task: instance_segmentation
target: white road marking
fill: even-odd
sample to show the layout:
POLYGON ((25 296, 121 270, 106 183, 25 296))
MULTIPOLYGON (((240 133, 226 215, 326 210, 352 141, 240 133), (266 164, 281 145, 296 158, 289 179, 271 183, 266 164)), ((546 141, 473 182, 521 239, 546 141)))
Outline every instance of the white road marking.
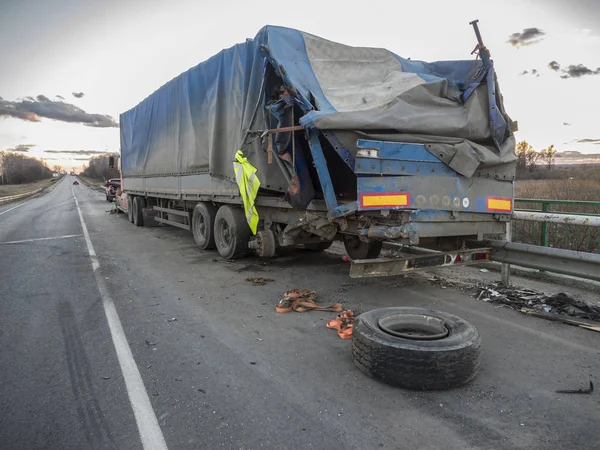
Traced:
POLYGON ((167 450, 167 445, 160 427, 129 345, 113 300, 99 271, 100 266, 87 229, 75 192, 72 187, 73 197, 76 205, 97 285, 101 295, 106 316, 119 363, 122 371, 129 399, 133 410, 141 440, 144 450, 167 450))
POLYGON ((49 240, 60 239, 64 239, 83 236, 82 234, 76 234, 72 235, 66 235, 53 237, 37 238, 21 240, 12 241, 0 242, 0 245, 7 244, 15 244, 33 242, 49 240))
POLYGON ((21 203, 15 206, 4 211, 0 212, 0 215, 2 215, 11 211, 26 204, 27 204, 33 200, 34 199, 27 201, 23 203, 21 203))

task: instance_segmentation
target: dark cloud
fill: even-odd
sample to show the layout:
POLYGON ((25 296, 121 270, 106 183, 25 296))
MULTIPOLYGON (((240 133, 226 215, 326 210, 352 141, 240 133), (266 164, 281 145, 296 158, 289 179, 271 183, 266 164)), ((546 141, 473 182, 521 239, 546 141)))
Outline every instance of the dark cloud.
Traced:
POLYGON ((90 158, 71 158, 71 160, 82 161, 89 161, 90 158))
POLYGON ((10 148, 5 151, 10 152, 29 152, 30 149, 36 146, 33 144, 21 144, 11 148, 10 148))
POLYGON ((596 139, 585 138, 581 139, 576 139, 575 142, 580 143, 589 143, 600 144, 600 139, 596 139))
POLYGON ((592 75, 600 75, 600 67, 595 70, 590 69, 582 64, 578 64, 576 65, 569 65, 566 69, 562 69, 562 73, 561 78, 565 79, 570 78, 579 78, 583 76, 592 75))
POLYGON ((538 77, 540 76, 537 69, 531 69, 530 71, 526 70, 522 71, 524 72, 519 73, 519 75, 525 75, 529 74, 533 76, 538 77))
POLYGON ((560 64, 556 61, 551 61, 548 65, 548 66, 551 70, 558 71, 560 68, 560 64))
POLYGON ((535 28, 527 28, 520 32, 514 33, 510 35, 507 42, 516 47, 535 44, 541 41, 542 36, 546 33, 538 28, 534 27, 535 28))
POLYGON ((0 117, 13 117, 32 122, 39 122, 42 117, 54 120, 71 123, 79 123, 86 126, 104 128, 119 126, 111 116, 99 114, 91 114, 74 105, 60 101, 49 100, 45 95, 38 95, 35 99, 28 97, 22 100, 13 102, 4 100, 0 96, 0 117))
POLYGON ((563 122, 563 125, 566 126, 571 126, 571 123, 565 122, 563 122))
POLYGON ((47 153, 62 154, 94 155, 99 155, 108 153, 107 151, 103 151, 83 150, 43 150, 47 153))
POLYGON ((60 95, 56 95, 56 98, 63 100, 65 100, 65 98, 64 97, 60 95))
POLYGON ((84 93, 82 92, 73 92, 72 95, 77 98, 78 98, 78 99, 83 97, 84 95, 84 93))

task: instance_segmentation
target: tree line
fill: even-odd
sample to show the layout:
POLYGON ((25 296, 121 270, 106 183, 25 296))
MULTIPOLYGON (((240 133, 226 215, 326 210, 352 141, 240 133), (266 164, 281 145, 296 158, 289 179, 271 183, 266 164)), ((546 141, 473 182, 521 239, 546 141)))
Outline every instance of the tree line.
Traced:
POLYGON ((526 141, 522 141, 517 144, 516 148, 517 164, 517 170, 521 172, 521 173, 526 171, 533 172, 538 164, 545 166, 550 171, 559 156, 557 151, 554 147, 554 145, 550 145, 549 147, 538 152, 526 141))
POLYGON ((52 170, 47 167, 46 163, 35 158, 26 156, 22 154, 13 152, 0 152, 0 184, 17 184, 28 183, 52 177, 52 170))
POLYGON ((81 175, 91 178, 105 180, 112 178, 117 178, 120 176, 117 168, 110 170, 109 165, 109 156, 119 156, 115 153, 113 154, 106 154, 92 157, 89 162, 87 167, 81 172, 81 175))

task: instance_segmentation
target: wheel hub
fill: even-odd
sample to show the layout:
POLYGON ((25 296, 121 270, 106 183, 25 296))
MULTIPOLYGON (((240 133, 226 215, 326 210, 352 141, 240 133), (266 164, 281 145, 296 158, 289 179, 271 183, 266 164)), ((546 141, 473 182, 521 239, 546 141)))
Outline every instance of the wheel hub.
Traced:
POLYGON ((378 320, 378 324, 381 330, 388 334, 405 339, 420 340, 435 340, 442 339, 448 336, 449 332, 443 320, 437 317, 425 314, 410 314, 392 313, 382 317, 378 320))

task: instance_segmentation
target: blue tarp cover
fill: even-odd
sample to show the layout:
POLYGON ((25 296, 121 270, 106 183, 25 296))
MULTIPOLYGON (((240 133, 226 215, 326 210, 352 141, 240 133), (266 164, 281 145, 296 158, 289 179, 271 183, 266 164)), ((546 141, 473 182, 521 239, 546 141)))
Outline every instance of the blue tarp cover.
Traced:
POLYGON ((294 102, 303 112, 300 122, 304 127, 335 131, 351 153, 356 151, 356 137, 375 136, 396 141, 433 143, 435 154, 460 173, 470 177, 483 166, 514 175, 514 136, 507 130, 498 146, 492 142, 488 116, 489 102, 485 71, 480 61, 445 61, 429 63, 405 59, 385 49, 351 47, 329 41, 297 30, 267 25, 255 37, 221 52, 178 76, 157 90, 138 105, 120 116, 122 167, 124 176, 178 175, 208 172, 215 176, 233 179, 232 164, 236 151, 241 148, 257 168, 263 187, 284 188, 288 185, 277 164, 267 165, 266 141, 260 132, 270 126, 266 105, 273 85, 272 74, 281 77, 291 93, 294 102))

